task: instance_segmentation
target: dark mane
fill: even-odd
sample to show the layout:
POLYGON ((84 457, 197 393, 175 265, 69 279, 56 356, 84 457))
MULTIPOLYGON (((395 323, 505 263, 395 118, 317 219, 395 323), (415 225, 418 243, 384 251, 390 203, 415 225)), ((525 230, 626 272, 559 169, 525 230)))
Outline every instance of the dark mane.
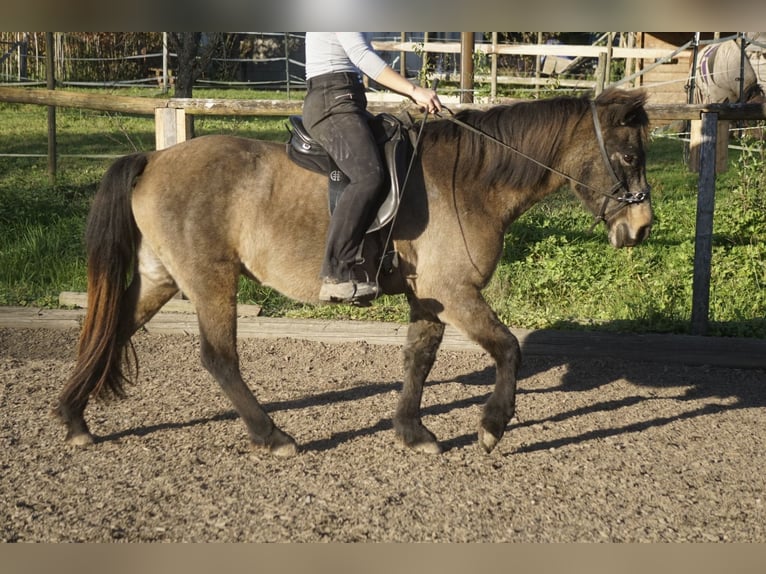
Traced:
MULTIPOLYGON (((589 111, 589 97, 561 97, 544 100, 518 102, 508 105, 498 105, 484 111, 476 110, 464 110, 456 114, 456 118, 494 137, 546 165, 554 164, 562 140, 566 140, 562 132, 589 111)), ((524 188, 538 184, 549 175, 549 171, 491 140, 464 128, 448 120, 431 123, 426 132, 427 137, 435 142, 445 139, 457 142, 461 174, 489 188, 496 185, 524 188)))
POLYGON ((744 96, 744 100, 747 102, 760 103, 764 101, 764 91, 761 85, 757 83, 755 83, 746 90, 744 96))

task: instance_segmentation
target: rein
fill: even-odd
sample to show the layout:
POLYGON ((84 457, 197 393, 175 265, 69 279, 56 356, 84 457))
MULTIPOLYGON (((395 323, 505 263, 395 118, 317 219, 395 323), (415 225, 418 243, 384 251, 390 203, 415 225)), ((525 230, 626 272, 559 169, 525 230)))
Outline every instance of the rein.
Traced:
MULTIPOLYGON (((450 114, 444 118, 461 127, 490 140, 541 167, 573 183, 605 197, 598 215, 594 216, 594 221, 589 230, 591 232, 600 221, 606 221, 628 205, 642 202, 647 198, 647 194, 643 192, 636 194, 630 193, 622 180, 618 178, 609 160, 596 110, 595 103, 591 100, 590 104, 594 126, 602 157, 614 182, 612 188, 607 192, 595 188, 557 169, 543 163, 501 140, 458 119, 448 107, 442 105, 442 109, 446 110, 450 114), (610 212, 605 213, 610 200, 617 201, 620 205, 610 212), (625 192, 620 195, 614 195, 621 189, 625 192)), ((444 117, 437 113, 438 117, 444 117)))

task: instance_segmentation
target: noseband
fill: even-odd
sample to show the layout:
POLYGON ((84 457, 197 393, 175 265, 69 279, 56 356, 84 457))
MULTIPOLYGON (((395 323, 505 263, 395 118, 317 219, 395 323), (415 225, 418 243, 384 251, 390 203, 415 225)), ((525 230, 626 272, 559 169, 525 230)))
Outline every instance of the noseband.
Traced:
POLYGON ((470 131, 487 138, 507 149, 545 169, 568 180, 573 183, 605 197, 598 215, 594 216, 594 221, 590 228, 591 233, 599 222, 604 221, 605 223, 625 207, 645 201, 649 196, 649 192, 630 193, 624 181, 617 176, 609 160, 596 108, 595 102, 591 99, 590 106, 596 135, 602 158, 614 183, 608 192, 597 189, 537 160, 495 137, 472 126, 456 118, 454 113, 448 108, 442 105, 442 109, 446 110, 450 115, 445 118, 470 131), (610 201, 616 201, 619 205, 607 214, 607 208, 610 201))

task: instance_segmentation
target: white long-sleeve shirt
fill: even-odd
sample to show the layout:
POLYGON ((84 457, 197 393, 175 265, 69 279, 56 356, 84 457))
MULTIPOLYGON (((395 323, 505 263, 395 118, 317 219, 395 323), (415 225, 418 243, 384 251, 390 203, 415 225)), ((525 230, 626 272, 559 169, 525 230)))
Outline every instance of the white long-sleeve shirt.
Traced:
POLYGON ((307 32, 305 44, 306 50, 306 79, 312 78, 323 74, 339 72, 363 73, 374 80, 380 75, 387 65, 384 60, 374 52, 365 34, 360 32, 307 32))

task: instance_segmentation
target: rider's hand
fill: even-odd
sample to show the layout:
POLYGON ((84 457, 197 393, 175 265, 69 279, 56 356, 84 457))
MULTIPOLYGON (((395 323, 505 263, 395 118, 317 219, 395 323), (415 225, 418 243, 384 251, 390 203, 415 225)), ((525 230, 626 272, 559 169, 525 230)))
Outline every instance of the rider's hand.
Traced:
POLYGON ((424 87, 413 85, 413 89, 410 96, 415 102, 425 108, 426 112, 433 113, 441 111, 442 105, 436 92, 435 91, 424 87))

